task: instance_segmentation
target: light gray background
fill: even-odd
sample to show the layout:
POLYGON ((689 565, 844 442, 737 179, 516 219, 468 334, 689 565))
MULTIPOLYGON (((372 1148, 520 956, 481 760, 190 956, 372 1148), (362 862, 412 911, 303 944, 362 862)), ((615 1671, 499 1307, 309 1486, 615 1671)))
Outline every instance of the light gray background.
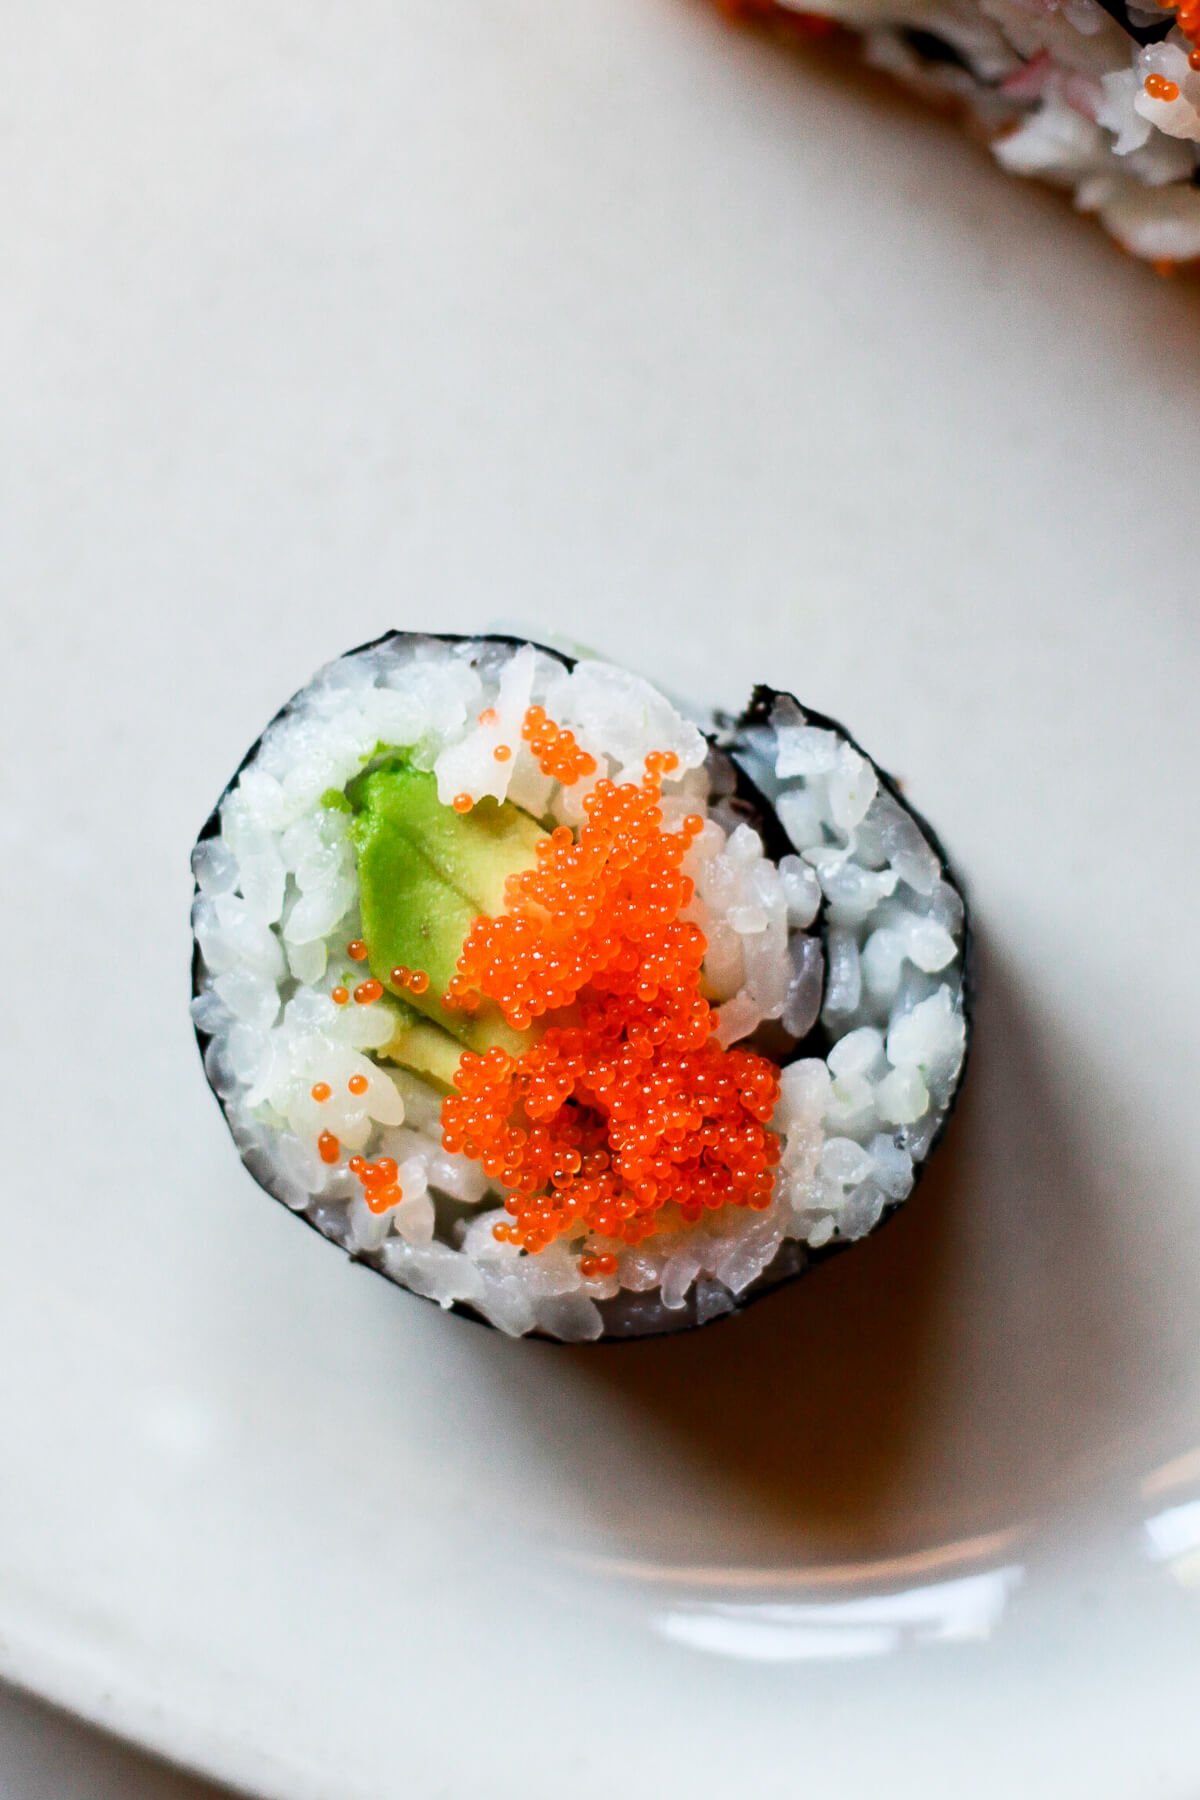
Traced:
POLYGON ((798 1741, 811 1794, 1109 1800, 1196 1792, 1200 1619, 1185 1568, 1146 1557, 1142 1518, 1196 1488, 1168 1472, 1200 1442, 1200 1156, 1195 1133, 1200 627, 1196 602, 1200 315, 1195 289, 1129 264, 1054 196, 1005 179, 957 130, 868 79, 733 32, 700 0, 365 0, 352 8, 315 0, 52 0, 6 11, 0 94, 0 565, 7 627, 0 669, 0 828, 4 866, 4 1253, 0 1261, 0 1670, 176 1757, 269 1794, 374 1800, 397 1790, 609 1795, 613 1753, 558 1706, 531 1736, 499 1670, 567 1665, 621 1737, 625 1793, 794 1793, 798 1741), (818 1279, 692 1341, 603 1361, 472 1332, 351 1269, 242 1178, 199 1074, 185 1016, 189 842, 248 741, 321 660, 391 625, 473 629, 507 617, 581 637, 703 701, 736 702, 763 676, 847 720, 943 830, 976 889, 987 993, 968 1103, 918 1205, 818 1279), (992 1633, 863 1662, 814 1660, 799 1629, 771 1667, 746 1659, 757 1606, 979 1569, 1021 1571, 992 1633), (703 1626, 725 1649, 682 1647, 703 1626))

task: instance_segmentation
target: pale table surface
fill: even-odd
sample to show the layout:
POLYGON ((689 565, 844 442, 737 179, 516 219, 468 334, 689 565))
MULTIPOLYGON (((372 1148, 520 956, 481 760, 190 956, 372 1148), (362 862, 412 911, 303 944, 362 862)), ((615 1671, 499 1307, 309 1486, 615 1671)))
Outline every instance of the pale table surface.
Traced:
MULTIPOLYGON (((9 0, 0 63, 0 939, 5 948, 0 1066, 0 1673, 186 1765, 278 1800, 610 1800, 696 1799, 1195 1800, 1200 1773, 1200 1143, 1196 1127, 1200 749, 1200 297, 1123 259, 1057 196, 1004 177, 954 126, 865 79, 733 30, 702 0, 9 0), (984 951, 978 1038, 964 1105, 929 1180, 888 1229, 778 1297, 682 1342, 575 1350, 506 1342, 388 1289, 263 1198, 240 1168, 201 1075, 187 1017, 189 846, 226 779, 273 710, 327 658, 390 627, 477 631, 508 618, 584 640, 702 703, 737 704, 764 678, 847 723, 935 823, 973 886, 984 951)), ((26 1784, 167 1780, 10 1702, 26 1784)))

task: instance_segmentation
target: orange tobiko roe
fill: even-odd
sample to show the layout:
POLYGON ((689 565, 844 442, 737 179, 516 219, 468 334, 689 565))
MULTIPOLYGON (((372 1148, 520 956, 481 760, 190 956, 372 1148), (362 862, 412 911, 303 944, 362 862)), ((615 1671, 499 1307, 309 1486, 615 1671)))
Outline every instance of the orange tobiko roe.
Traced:
POLYGON ((373 1165, 357 1153, 349 1159, 348 1169, 359 1179, 366 1205, 372 1213, 380 1214, 399 1204, 403 1197, 403 1191, 397 1180, 398 1170, 396 1162, 390 1157, 382 1157, 373 1165))
MULTIPOLYGON (((760 1210, 769 1205, 780 1141, 768 1128, 779 1094, 778 1068, 760 1054, 711 1042, 716 1020, 699 987, 706 940, 698 925, 681 918, 694 890, 680 863, 703 821, 693 814, 676 833, 662 829, 661 782, 678 764, 668 753, 648 756, 641 784, 598 781, 582 802, 588 818, 577 841, 561 826, 539 847, 537 868, 509 878, 504 915, 474 920, 444 1002, 470 1006, 480 994, 496 1001, 509 1025, 522 1030, 547 1013, 556 1017, 531 1048, 515 1058, 499 1048, 461 1056, 454 1093, 442 1103, 443 1147, 481 1162, 485 1173, 506 1185, 509 1222, 496 1225, 495 1236, 534 1253, 578 1226, 632 1246, 667 1224, 696 1223, 705 1211, 732 1204, 760 1210)), ((578 780, 583 754, 534 708, 524 736, 578 780)))

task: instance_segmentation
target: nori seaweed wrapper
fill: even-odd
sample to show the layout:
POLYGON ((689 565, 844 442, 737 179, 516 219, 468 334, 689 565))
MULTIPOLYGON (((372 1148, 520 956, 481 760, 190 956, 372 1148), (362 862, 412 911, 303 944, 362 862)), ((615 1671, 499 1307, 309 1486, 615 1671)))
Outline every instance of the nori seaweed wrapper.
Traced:
MULTIPOLYGON (((611 1299, 596 1301, 604 1322, 604 1334, 593 1342, 626 1342, 681 1333, 727 1318, 859 1241, 835 1239, 815 1249, 794 1239, 785 1240, 772 1262, 753 1282, 709 1318, 701 1319, 702 1291, 694 1282, 681 1308, 664 1309, 656 1289, 643 1293, 623 1290, 611 1299)), ((710 766, 721 768, 736 812, 760 833, 767 856, 776 862, 794 850, 776 810, 749 774, 746 732, 767 724, 777 700, 800 704, 783 691, 759 684, 747 708, 735 718, 720 714, 704 734, 710 748, 710 766)), ((874 770, 880 785, 912 819, 941 862, 943 878, 962 898, 963 1011, 966 1029, 965 1053, 954 1090, 925 1157, 914 1165, 914 1188, 904 1200, 890 1203, 868 1237, 911 1200, 914 1191, 943 1137, 960 1095, 970 1053, 975 997, 975 953, 967 893, 934 830, 904 796, 898 784, 839 722, 805 706, 801 710, 808 725, 833 732, 861 754, 874 770)), ((527 642, 571 670, 577 659, 567 653, 506 633, 458 634, 389 632, 343 653, 342 660, 396 641, 506 645, 515 650, 527 642)), ((275 715, 244 755, 198 833, 197 844, 220 834, 220 809, 244 770, 254 759, 267 732, 306 690, 301 689, 275 715)), ((811 1032, 779 1061, 825 1055, 829 1041, 820 1019, 811 1032)), ((239 1148, 244 1164, 259 1186, 283 1204, 287 1204, 253 1151, 239 1148)), ((367 1253, 335 1243, 308 1212, 297 1216, 352 1259, 388 1278, 367 1253)), ((207 1080, 225 1117, 225 1105, 214 1081, 207 1054, 212 1035, 196 1025, 195 1034, 207 1080)), ((193 999, 202 991, 204 970, 199 944, 193 941, 191 984, 193 999)), ((457 1301, 446 1309, 492 1329, 491 1323, 467 1302, 457 1301)), ((814 929, 824 940, 826 903, 823 899, 814 929)), ((561 1340, 533 1330, 525 1335, 556 1344, 561 1340)), ((392 1281, 416 1299, 431 1299, 392 1281)))

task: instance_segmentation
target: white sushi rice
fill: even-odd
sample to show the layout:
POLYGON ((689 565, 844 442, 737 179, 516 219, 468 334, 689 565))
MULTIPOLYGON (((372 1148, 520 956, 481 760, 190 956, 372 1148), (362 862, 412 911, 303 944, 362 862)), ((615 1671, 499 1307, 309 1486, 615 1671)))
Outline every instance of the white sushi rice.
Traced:
MULTIPOLYGON (((1200 147, 1200 74, 1187 62, 1192 45, 1174 25, 1160 41, 1142 46, 1095 0, 818 0, 777 0, 778 13, 817 11, 862 33, 867 60, 931 94, 949 94, 966 104, 989 138, 998 161, 1010 172, 1038 177, 1072 191, 1077 208, 1097 214, 1114 237, 1133 254, 1150 260, 1185 261, 1200 256, 1200 189, 1194 183, 1200 147), (959 61, 936 61, 923 52, 921 33, 949 47, 959 61), (1146 92, 1147 77, 1163 76, 1179 90, 1169 102, 1146 92)), ((1146 0, 1128 9, 1139 31, 1166 24, 1173 15, 1146 0)))
POLYGON ((261 1183, 331 1238, 443 1307, 464 1302, 511 1336, 537 1331, 572 1342, 600 1337, 621 1298, 630 1332, 724 1312, 778 1259, 803 1261, 800 1249, 863 1236, 907 1193, 952 1100, 964 1054, 962 903, 913 818, 879 785, 873 766, 835 731, 810 725, 790 700, 744 738, 738 755, 775 802, 795 851, 773 864, 732 791, 732 766, 712 754, 700 729, 640 678, 600 662, 582 660, 571 672, 545 651, 484 642, 457 644, 399 635, 327 666, 270 727, 219 808, 219 833, 196 846, 193 924, 203 969, 192 1017, 209 1040, 205 1066, 246 1164, 261 1183), (503 1197, 472 1160, 442 1149, 439 1088, 378 1055, 395 1027, 386 1004, 337 1006, 330 994, 350 970, 345 945, 359 933, 357 880, 347 814, 323 802, 361 772, 381 746, 403 749, 438 778, 439 793, 506 796, 543 819, 578 826, 583 795, 599 778, 640 779, 648 752, 674 750, 680 767, 664 784, 662 810, 668 829, 693 812, 706 820, 683 865, 696 887, 689 913, 709 940, 704 969, 723 1047, 763 1029, 801 1040, 822 1020, 829 1054, 786 1063, 772 1126, 783 1140, 772 1205, 762 1213, 726 1205, 695 1226, 659 1232, 635 1248, 582 1233, 531 1256, 493 1237, 503 1197), (528 704, 539 703, 597 759, 597 775, 566 790, 540 772, 519 731, 528 704), (327 1130, 349 1151, 395 1159, 402 1201, 375 1216, 344 1164, 327 1168, 317 1148, 327 1130), (607 1253, 618 1258, 615 1276, 584 1278, 579 1258, 607 1253), (814 927, 825 902, 829 971, 814 927), (501 740, 515 749, 505 764, 491 754, 501 740), (318 1080, 332 1088, 323 1104, 311 1097, 318 1080), (346 1085, 356 1074, 367 1083, 357 1099, 346 1085))

